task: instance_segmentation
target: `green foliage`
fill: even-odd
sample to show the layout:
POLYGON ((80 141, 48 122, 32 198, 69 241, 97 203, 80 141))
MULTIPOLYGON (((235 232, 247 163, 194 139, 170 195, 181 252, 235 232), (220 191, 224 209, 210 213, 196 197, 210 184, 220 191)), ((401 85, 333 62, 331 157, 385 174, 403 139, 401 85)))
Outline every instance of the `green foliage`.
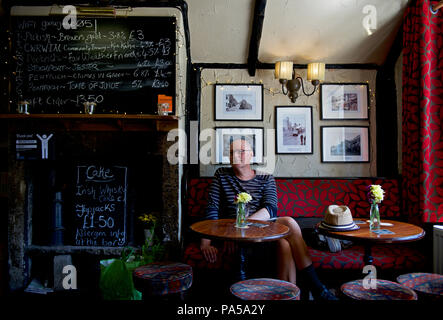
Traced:
POLYGON ((141 300, 142 296, 141 293, 134 288, 132 273, 135 268, 141 265, 142 261, 141 260, 129 262, 128 261, 132 254, 132 248, 130 254, 126 249, 122 251, 122 257, 119 259, 109 259, 100 261, 101 270, 100 281, 100 287, 102 294, 104 300, 141 300))
POLYGON ((151 263, 156 261, 160 261, 162 260, 164 256, 165 250, 164 246, 158 236, 156 235, 155 230, 155 224, 151 227, 150 232, 150 237, 146 239, 145 238, 145 242, 142 246, 142 258, 145 264, 151 263))

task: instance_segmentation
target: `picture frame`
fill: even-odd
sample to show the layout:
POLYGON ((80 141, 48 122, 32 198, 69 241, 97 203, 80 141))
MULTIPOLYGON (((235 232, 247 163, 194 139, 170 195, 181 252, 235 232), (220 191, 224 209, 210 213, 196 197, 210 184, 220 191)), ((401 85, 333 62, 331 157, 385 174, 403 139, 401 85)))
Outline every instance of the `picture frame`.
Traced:
POLYGON ((313 154, 313 127, 312 106, 276 106, 275 110, 276 146, 276 154, 313 154))
POLYGON ((369 126, 321 126, 321 162, 340 162, 359 163, 370 162, 370 145, 369 126))
POLYGON ((321 120, 369 120, 369 87, 367 83, 324 83, 320 85, 320 92, 321 120))
POLYGON ((214 121, 230 121, 234 120, 249 121, 263 121, 263 84, 215 84, 215 88, 214 121))
POLYGON ((215 159, 216 163, 225 164, 230 164, 230 144, 233 140, 237 138, 244 137, 250 144, 253 150, 253 156, 251 160, 251 164, 263 164, 263 152, 264 146, 263 133, 264 129, 257 127, 215 127, 215 159))

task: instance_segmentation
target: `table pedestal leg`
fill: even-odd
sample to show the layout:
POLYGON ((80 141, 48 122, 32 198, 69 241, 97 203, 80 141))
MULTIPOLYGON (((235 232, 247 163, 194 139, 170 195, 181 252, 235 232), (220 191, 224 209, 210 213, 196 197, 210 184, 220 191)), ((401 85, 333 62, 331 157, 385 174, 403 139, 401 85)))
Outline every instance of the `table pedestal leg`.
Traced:
POLYGON ((371 245, 369 244, 365 244, 364 249, 364 265, 372 265, 373 263, 373 259, 371 249, 371 245))
POLYGON ((242 281, 246 279, 246 258, 245 253, 246 255, 245 248, 244 249, 243 245, 239 245, 239 268, 237 276, 238 281, 242 281))

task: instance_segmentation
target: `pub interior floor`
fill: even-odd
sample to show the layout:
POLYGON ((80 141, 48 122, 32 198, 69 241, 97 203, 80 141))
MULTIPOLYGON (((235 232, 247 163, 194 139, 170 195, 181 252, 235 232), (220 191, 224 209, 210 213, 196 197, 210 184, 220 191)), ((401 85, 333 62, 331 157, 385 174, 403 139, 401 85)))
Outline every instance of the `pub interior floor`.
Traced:
MULTIPOLYGON (((231 302, 240 301, 230 291, 230 286, 236 282, 236 276, 231 273, 215 272, 204 274, 198 273, 194 275, 193 283, 190 289, 184 295, 184 300, 195 303, 204 302, 208 303, 223 302, 231 302)), ((351 300, 342 293, 340 287, 345 283, 353 280, 362 279, 366 276, 361 270, 345 271, 340 270, 322 271, 317 271, 320 279, 327 288, 341 300, 346 301, 351 300)), ((405 272, 392 272, 380 271, 377 278, 396 282, 397 276, 405 272)), ((259 274, 246 278, 258 278, 262 277, 271 278, 277 278, 271 274, 259 274)), ((310 293, 308 298, 306 295, 302 300, 314 300, 310 293)))
MULTIPOLYGON (((187 303, 233 303, 241 301, 230 292, 230 286, 239 280, 237 275, 233 272, 222 270, 212 270, 208 271, 198 270, 194 270, 193 282, 191 287, 185 292, 181 294, 177 294, 164 297, 143 297, 143 300, 149 303, 155 303, 155 301, 171 301, 187 303)), ((324 285, 328 288, 341 300, 348 302, 349 298, 342 294, 340 288, 342 284, 352 280, 363 279, 366 275, 362 273, 362 270, 345 271, 341 270, 317 270, 317 274, 324 285)), ((49 296, 55 296, 59 298, 66 298, 91 299, 95 301, 102 300, 98 283, 93 279, 97 278, 98 273, 93 274, 88 272, 92 276, 86 281, 88 284, 87 289, 83 289, 71 292, 58 292, 49 296)), ((247 274, 247 279, 258 278, 276 278, 275 274, 267 270, 249 271, 247 274)), ((407 272, 389 272, 377 270, 377 278, 386 280, 395 281, 397 276, 407 272)), ((44 298, 40 295, 32 294, 21 291, 6 294, 6 296, 31 298, 44 298)), ((308 297, 304 296, 302 300, 313 300, 312 295, 308 297)))

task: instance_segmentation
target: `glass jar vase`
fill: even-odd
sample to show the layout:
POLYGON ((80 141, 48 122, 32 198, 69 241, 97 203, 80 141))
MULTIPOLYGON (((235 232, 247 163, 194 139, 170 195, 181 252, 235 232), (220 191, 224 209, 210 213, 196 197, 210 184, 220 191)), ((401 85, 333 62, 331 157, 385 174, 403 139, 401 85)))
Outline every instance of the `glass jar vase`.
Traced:
POLYGON ((148 246, 146 247, 151 247, 153 244, 153 239, 154 235, 153 233, 153 229, 144 229, 145 243, 148 246))
POLYGON ((247 226, 247 219, 249 211, 249 208, 247 204, 245 203, 240 202, 237 204, 236 215, 236 222, 235 226, 238 228, 246 228, 247 226))
POLYGON ((371 203, 370 214, 370 231, 375 230, 379 230, 380 228, 380 217, 378 204, 374 201, 371 203))

